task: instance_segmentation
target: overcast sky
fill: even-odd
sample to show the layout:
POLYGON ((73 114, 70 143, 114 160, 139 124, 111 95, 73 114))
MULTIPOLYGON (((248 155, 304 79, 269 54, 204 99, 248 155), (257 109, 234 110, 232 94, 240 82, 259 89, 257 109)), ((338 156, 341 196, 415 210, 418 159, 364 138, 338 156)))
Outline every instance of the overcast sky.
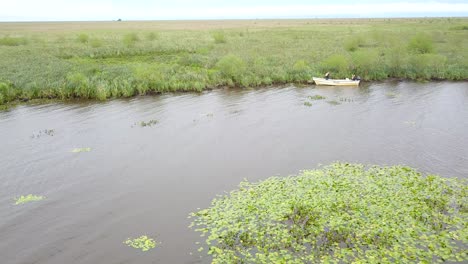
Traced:
POLYGON ((393 1, 385 0, 381 1, 359 0, 331 0, 325 1, 303 0, 237 0, 233 1, 223 0, 166 0, 162 1, 138 0, 0 0, 0 21, 78 21, 115 20, 119 18, 126 20, 161 20, 184 19, 230 19, 283 18, 310 18, 333 17, 411 17, 454 16, 468 16, 468 0, 399 0, 393 1))

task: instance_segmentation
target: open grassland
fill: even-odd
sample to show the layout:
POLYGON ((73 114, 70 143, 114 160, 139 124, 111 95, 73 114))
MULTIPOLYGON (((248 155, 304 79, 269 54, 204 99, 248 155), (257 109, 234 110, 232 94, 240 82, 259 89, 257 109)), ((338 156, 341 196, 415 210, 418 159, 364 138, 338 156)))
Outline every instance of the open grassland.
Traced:
POLYGON ((468 80, 468 18, 427 18, 423 19, 345 19, 189 21, 99 22, 24 23, 0 23, 0 105, 13 101, 40 98, 86 98, 103 100, 113 97, 126 97, 154 92, 179 91, 199 91, 220 86, 258 86, 278 83, 305 82, 313 76, 321 76, 329 70, 334 78, 349 77, 354 73, 366 80, 380 80, 391 78, 422 80, 440 79, 453 80, 468 80))

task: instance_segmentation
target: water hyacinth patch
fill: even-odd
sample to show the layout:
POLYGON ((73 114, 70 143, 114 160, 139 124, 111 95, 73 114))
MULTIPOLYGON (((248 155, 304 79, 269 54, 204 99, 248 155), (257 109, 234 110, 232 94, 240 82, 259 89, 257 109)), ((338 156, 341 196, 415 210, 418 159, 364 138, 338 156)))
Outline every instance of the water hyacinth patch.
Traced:
POLYGON ((87 148, 76 148, 71 151, 74 153, 89 152, 91 151, 91 148, 89 147, 85 147, 87 148))
POLYGON ((30 194, 29 195, 23 196, 23 195, 18 198, 15 199, 15 205, 17 205, 24 204, 29 202, 40 201, 46 198, 43 196, 38 196, 30 194))
POLYGON ((156 247, 157 243, 154 239, 147 237, 149 236, 143 235, 138 238, 133 239, 129 238, 125 241, 124 240, 124 244, 125 244, 136 249, 140 249, 143 251, 147 251, 156 247))
POLYGON ((273 177, 258 183, 242 182, 238 189, 213 200, 210 207, 191 214, 195 230, 207 236, 208 254, 212 255, 214 263, 429 263, 449 261, 467 261, 468 233, 468 188, 465 182, 455 179, 447 179, 433 175, 423 176, 416 170, 403 166, 381 167, 376 166, 368 167, 358 164, 335 163, 321 169, 303 171, 298 176, 283 177, 273 177))

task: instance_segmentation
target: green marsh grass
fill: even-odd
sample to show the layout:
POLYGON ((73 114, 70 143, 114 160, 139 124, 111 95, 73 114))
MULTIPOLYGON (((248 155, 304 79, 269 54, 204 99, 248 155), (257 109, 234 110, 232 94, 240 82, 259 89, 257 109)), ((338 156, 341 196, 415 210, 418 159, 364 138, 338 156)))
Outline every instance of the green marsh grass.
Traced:
POLYGON ((231 21, 212 23, 205 21, 190 22, 179 21, 153 22, 39 23, 0 23, 0 106, 10 102, 52 98, 65 99, 79 98, 104 100, 112 98, 173 91, 200 91, 222 86, 235 87, 250 87, 290 83, 304 83, 314 76, 321 76, 329 70, 333 78, 345 78, 355 74, 366 80, 383 80, 390 78, 417 80, 468 80, 468 31, 463 29, 467 24, 468 18, 416 19, 338 19, 231 21))
POLYGON ((414 169, 403 166, 382 167, 343 163, 335 163, 319 169, 302 171, 299 175, 286 177, 272 177, 258 183, 242 182, 237 189, 213 199, 211 206, 191 214, 193 228, 205 238, 206 252, 202 246, 199 250, 211 255, 214 263, 422 263, 467 262, 468 231, 466 224, 468 220, 468 185, 462 180, 442 178, 436 175, 423 175, 414 169))

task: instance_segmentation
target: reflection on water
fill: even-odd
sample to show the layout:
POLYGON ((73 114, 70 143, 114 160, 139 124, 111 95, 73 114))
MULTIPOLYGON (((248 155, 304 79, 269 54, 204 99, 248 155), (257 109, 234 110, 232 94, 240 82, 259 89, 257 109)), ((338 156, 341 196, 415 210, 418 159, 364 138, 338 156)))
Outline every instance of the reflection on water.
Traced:
POLYGON ((105 103, 55 104, 36 106, 20 106, 10 111, 0 113, 0 238, 0 254, 4 263, 210 263, 208 258, 200 258, 196 249, 197 234, 187 228, 189 223, 188 214, 200 207, 207 207, 214 196, 235 188, 242 179, 259 180, 275 175, 288 175, 337 160, 370 164, 403 164, 415 167, 426 173, 435 173, 448 177, 468 178, 468 83, 380 83, 358 87, 282 87, 258 89, 226 89, 196 94, 176 94, 111 101, 105 103), (155 249, 144 253, 133 250, 122 243, 128 238, 141 235, 155 237, 162 243, 155 249), (27 194, 45 195, 46 200, 14 207, 14 198, 27 194), (37 131, 54 130, 53 136, 32 137, 37 131), (133 124, 157 119, 153 126, 141 127, 133 124), (310 100, 308 96, 323 95, 324 100, 310 100), (89 152, 72 152, 89 147, 89 152), (303 105, 307 100, 311 103, 310 107, 303 105))

